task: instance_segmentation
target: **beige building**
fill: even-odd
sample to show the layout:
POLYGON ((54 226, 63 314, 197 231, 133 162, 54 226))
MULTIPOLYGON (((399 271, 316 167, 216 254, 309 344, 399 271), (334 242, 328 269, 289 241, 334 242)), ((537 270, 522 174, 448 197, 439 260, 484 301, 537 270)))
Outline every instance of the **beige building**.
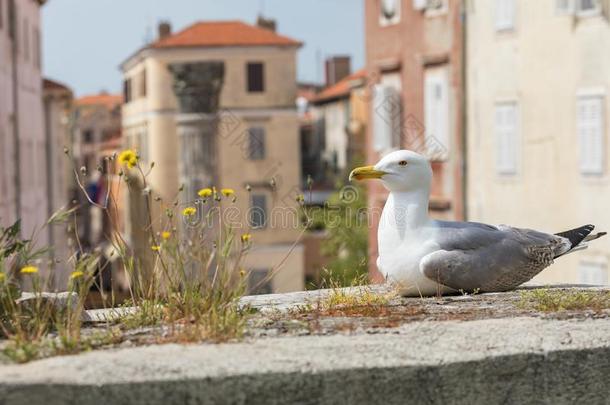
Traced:
POLYGON ((327 169, 324 177, 331 180, 331 188, 335 185, 333 180, 340 180, 345 181, 345 174, 350 171, 355 159, 363 160, 366 152, 364 144, 369 112, 367 89, 367 78, 366 71, 362 69, 341 79, 336 83, 328 86, 319 93, 313 101, 312 113, 314 121, 321 121, 317 128, 321 128, 324 135, 324 140, 320 155, 323 164, 327 169), (338 175, 343 177, 337 179, 338 175))
MULTIPOLYGON (((603 0, 470 0, 467 4, 467 51, 468 163, 467 212, 470 219, 493 223, 502 223, 557 232, 589 223, 595 224, 600 231, 610 231, 610 161, 609 157, 610 113, 610 29, 608 13, 610 2, 603 0)), ((608 284, 608 261, 610 257, 610 241, 602 239, 585 250, 562 258, 533 281, 541 282, 577 282, 597 284, 608 284)))
POLYGON ((160 24, 158 40, 137 51, 120 65, 124 75, 125 104, 122 111, 123 131, 127 145, 137 149, 144 164, 156 163, 149 180, 152 192, 162 198, 161 204, 171 204, 181 184, 186 185, 181 203, 195 199, 197 189, 210 186, 235 188, 237 196, 237 205, 243 218, 249 219, 254 246, 247 258, 246 266, 252 270, 253 281, 262 279, 289 255, 285 264, 269 284, 258 291, 288 291, 304 289, 303 250, 301 243, 290 249, 301 233, 294 225, 281 222, 294 214, 295 198, 300 189, 300 164, 297 112, 295 107, 296 91, 296 53, 301 43, 275 33, 273 23, 264 28, 235 21, 196 23, 177 33, 172 33, 169 24, 160 24), (244 191, 248 184, 251 192, 244 191))

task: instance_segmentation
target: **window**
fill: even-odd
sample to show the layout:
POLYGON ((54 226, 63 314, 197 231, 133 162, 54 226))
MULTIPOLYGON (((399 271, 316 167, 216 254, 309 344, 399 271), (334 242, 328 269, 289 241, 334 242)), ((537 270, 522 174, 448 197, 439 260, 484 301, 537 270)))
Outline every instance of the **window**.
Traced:
POLYGON ((412 0, 413 9, 418 11, 425 10, 427 5, 427 0, 412 0))
POLYGON ((42 54, 41 49, 40 32, 38 28, 35 28, 33 32, 34 49, 33 50, 33 57, 35 65, 37 68, 41 68, 42 64, 42 54))
POLYGON ((401 95, 402 83, 399 71, 382 75, 379 85, 374 86, 373 103, 373 144, 375 151, 380 152, 386 152, 390 150, 395 149, 401 145, 402 113, 402 106, 401 95))
POLYGON ((495 107, 495 123, 496 145, 496 167, 499 174, 513 175, 517 173, 519 136, 518 131, 518 115, 516 102, 505 102, 503 103, 497 103, 495 107))
POLYGON ((139 80, 139 97, 145 98, 147 93, 147 81, 146 70, 143 70, 140 75, 139 80))
POLYGON ((390 25, 396 24, 400 22, 401 14, 401 0, 379 0, 379 22, 380 26, 384 27, 390 25))
POLYGON ((601 4, 600 0, 576 0, 576 11, 579 16, 586 16, 599 15, 601 12, 601 4))
POLYGON ((514 29, 515 11, 515 0, 495 0, 495 27, 497 31, 511 30, 514 29))
POLYGON ((251 62, 247 64, 247 92, 264 92, 264 67, 263 63, 257 62, 251 62))
POLYGON ((448 79, 446 67, 436 67, 427 69, 425 73, 425 91, 424 98, 425 132, 427 149, 434 149, 436 157, 446 157, 450 146, 449 125, 449 112, 448 79))
POLYGON ((575 0, 556 0, 555 7, 556 5, 556 14, 561 15, 570 15, 574 13, 575 4, 575 0))
POLYGON ((125 79, 123 85, 123 90, 125 103, 129 103, 132 99, 132 88, 131 83, 132 85, 131 79, 125 79))
POLYGON ((579 283, 583 284, 598 285, 604 285, 608 284, 608 276, 607 267, 605 263, 601 262, 581 261, 579 265, 579 283))
POLYGON ((248 129, 248 137, 249 159, 254 160, 261 160, 265 158, 265 128, 261 127, 253 127, 248 129))
POLYGON ((248 278, 248 290, 251 295, 270 294, 272 293, 272 285, 270 277, 269 278, 270 271, 266 269, 254 269, 249 272, 248 278))
POLYGON ((83 142, 89 144, 94 142, 94 134, 93 130, 89 129, 83 131, 83 142))
POLYGON ((604 101, 602 95, 584 95, 578 97, 577 106, 577 127, 580 149, 580 169, 582 174, 602 174, 604 166, 604 117, 603 109, 604 101))
POLYGON ((136 149, 140 158, 144 162, 149 162, 148 151, 148 137, 145 128, 137 133, 136 137, 137 145, 136 149))
POLYGON ((8 0, 8 24, 9 36, 13 41, 17 41, 17 12, 15 4, 15 0, 8 0))
POLYGON ((266 227, 267 211, 267 206, 266 195, 254 194, 251 198, 250 221, 250 226, 254 229, 258 229, 266 227))
POLYGON ((435 16, 437 15, 446 13, 448 11, 448 7, 447 0, 427 0, 426 11, 426 16, 435 16))

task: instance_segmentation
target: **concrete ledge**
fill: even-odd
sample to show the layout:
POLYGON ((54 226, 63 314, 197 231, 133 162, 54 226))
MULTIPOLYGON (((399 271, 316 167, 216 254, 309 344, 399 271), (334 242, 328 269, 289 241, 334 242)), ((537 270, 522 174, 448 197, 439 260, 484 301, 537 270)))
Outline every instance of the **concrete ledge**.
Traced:
POLYGON ((469 404, 479 403, 608 404, 610 396, 610 323, 608 319, 556 320, 527 317, 467 321, 411 322, 378 334, 352 334, 254 339, 232 344, 175 345, 153 346, 92 352, 76 356, 57 357, 26 364, 0 367, 0 404, 235 404, 279 404, 283 403, 324 404, 408 403, 469 404))

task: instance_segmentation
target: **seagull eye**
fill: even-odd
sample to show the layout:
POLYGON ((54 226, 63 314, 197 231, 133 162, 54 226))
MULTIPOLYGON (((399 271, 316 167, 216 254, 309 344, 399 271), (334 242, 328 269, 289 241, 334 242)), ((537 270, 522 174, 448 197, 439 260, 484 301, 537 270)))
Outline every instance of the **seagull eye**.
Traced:
POLYGON ((407 165, 407 161, 403 160, 404 161, 401 161, 397 164, 400 166, 405 166, 407 165))

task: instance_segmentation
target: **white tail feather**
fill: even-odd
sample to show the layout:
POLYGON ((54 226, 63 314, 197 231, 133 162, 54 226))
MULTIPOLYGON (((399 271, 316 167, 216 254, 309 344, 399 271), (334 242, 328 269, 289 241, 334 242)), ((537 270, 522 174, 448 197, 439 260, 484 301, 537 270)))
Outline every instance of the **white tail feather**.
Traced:
POLYGON ((588 243, 583 241, 578 245, 567 252, 563 254, 564 256, 572 253, 575 252, 587 249, 588 247, 588 243))

